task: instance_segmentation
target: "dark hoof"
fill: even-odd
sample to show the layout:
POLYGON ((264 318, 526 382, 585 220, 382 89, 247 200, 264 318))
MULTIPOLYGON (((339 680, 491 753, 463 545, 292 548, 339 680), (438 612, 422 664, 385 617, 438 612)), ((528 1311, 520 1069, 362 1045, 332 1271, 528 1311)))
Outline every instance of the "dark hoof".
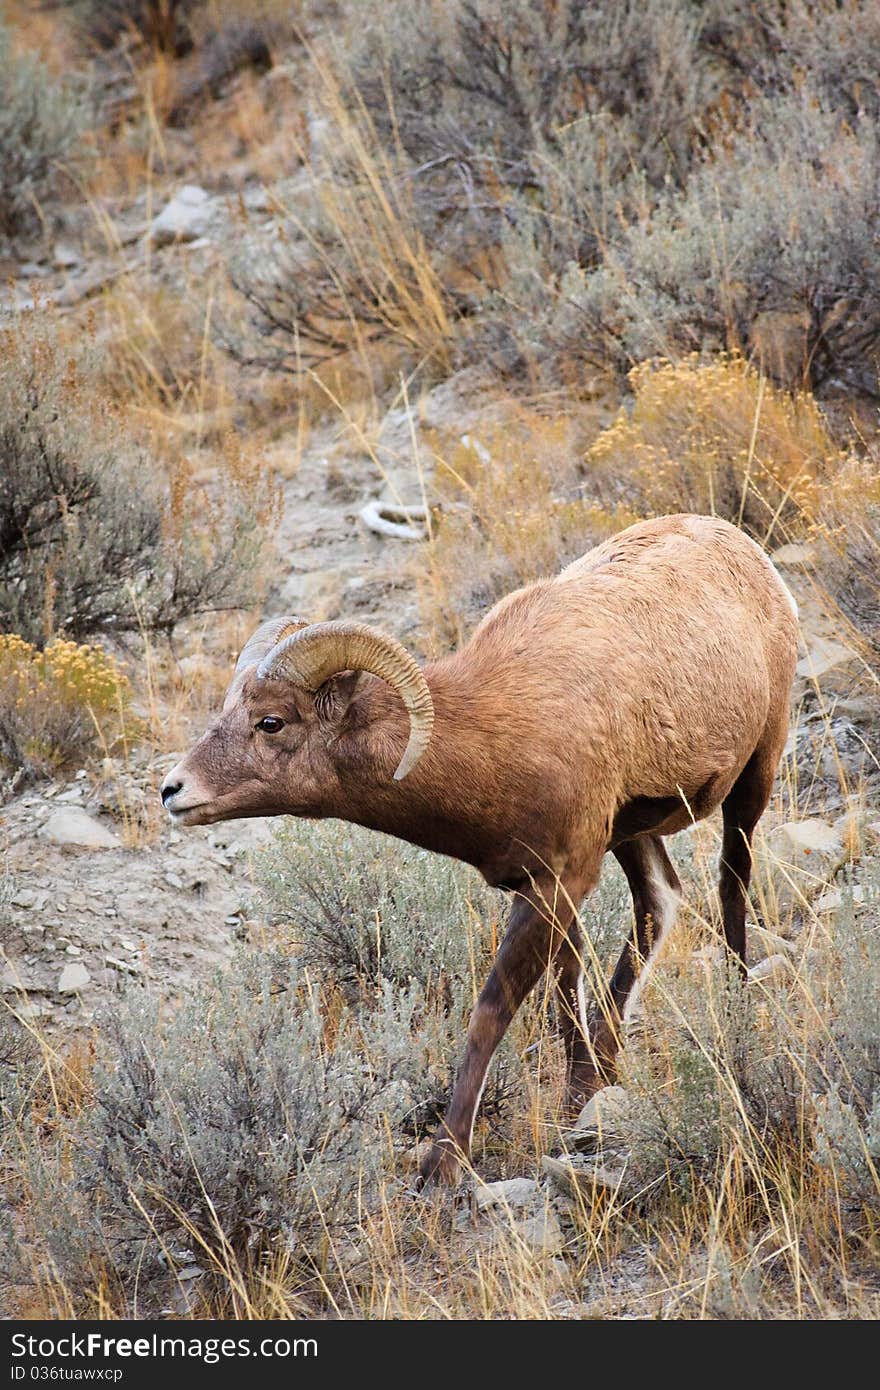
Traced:
POLYGON ((615 1072, 608 1067, 602 1072, 590 1067, 570 1082, 566 1094, 564 1106, 564 1116, 567 1122, 572 1123, 577 1120, 584 1105, 601 1090, 615 1082, 615 1072))
POLYGON ((420 1190, 434 1186, 453 1188, 457 1187, 462 1177, 462 1166, 459 1156, 460 1151, 451 1139, 434 1142, 420 1166, 419 1185, 420 1190))

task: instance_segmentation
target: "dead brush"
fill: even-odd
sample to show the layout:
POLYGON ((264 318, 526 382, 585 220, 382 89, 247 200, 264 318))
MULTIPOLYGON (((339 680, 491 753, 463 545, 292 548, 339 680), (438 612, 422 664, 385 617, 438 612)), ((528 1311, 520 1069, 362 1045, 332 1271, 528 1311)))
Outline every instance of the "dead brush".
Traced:
POLYGON ((106 366, 106 383, 116 397, 144 412, 150 422, 169 423, 183 416, 211 417, 222 400, 222 389, 216 380, 217 366, 211 333, 213 286, 207 287, 204 305, 195 305, 185 293, 145 282, 135 273, 121 279, 106 295, 103 306, 114 351, 106 366))
POLYGON ((231 435, 218 462, 223 485, 215 488, 196 478, 194 462, 166 438, 148 449, 100 388, 100 351, 90 334, 72 349, 50 314, 17 322, 3 334, 3 356, 0 362, 0 424, 5 440, 5 474, 0 493, 4 546, 0 561, 0 611, 4 627, 40 644, 57 633, 73 639, 145 629, 170 633, 186 615, 245 606, 253 597, 277 498, 272 484, 250 470, 239 442, 231 435))
POLYGON ((383 144, 364 105, 344 92, 345 76, 333 71, 316 52, 310 53, 322 116, 330 130, 317 151, 294 137, 293 153, 314 172, 311 188, 294 187, 287 198, 281 188, 276 193, 277 215, 284 233, 271 247, 260 244, 261 267, 257 270, 252 255, 239 257, 232 267, 232 281, 251 307, 258 340, 235 348, 243 360, 292 373, 344 352, 366 355, 376 339, 391 338, 438 372, 451 368, 456 314, 439 267, 433 260, 421 230, 405 160, 400 148, 383 144))

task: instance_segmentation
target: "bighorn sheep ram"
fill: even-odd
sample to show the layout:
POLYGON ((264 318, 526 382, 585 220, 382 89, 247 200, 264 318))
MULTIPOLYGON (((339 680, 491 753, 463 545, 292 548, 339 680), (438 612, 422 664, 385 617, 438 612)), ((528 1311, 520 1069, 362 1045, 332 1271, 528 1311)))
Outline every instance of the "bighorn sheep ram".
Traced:
POLYGON ((613 1077, 621 1024, 635 984, 673 922, 681 886, 662 839, 721 807, 724 818, 719 887, 727 947, 744 969, 746 896, 751 870, 751 836, 769 798, 786 736, 797 639, 796 608, 789 592, 759 547, 734 527, 716 518, 680 514, 637 524, 595 548, 560 572, 508 595, 487 614, 463 649, 422 669, 396 640, 359 624, 280 618, 262 624, 240 655, 220 718, 164 780, 162 799, 177 824, 196 825, 249 816, 337 817, 383 831, 473 864, 490 883, 516 895, 506 933, 469 1022, 466 1048, 447 1113, 422 1168, 422 1178, 454 1183, 468 1151, 489 1061, 517 1009, 546 969, 555 963, 571 1108, 613 1077), (634 929, 590 1024, 585 1018, 579 905, 595 885, 609 849, 625 872, 635 905, 634 929))

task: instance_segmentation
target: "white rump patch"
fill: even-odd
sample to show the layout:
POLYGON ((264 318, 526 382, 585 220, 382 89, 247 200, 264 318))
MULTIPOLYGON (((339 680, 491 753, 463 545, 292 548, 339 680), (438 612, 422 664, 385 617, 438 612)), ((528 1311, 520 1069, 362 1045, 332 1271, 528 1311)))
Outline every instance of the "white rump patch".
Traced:
POLYGON ((585 1039, 589 1036, 583 969, 581 967, 578 977, 576 991, 579 1023, 585 1039))
POLYGON ((665 936, 674 924, 682 894, 669 885, 656 852, 651 845, 649 852, 653 862, 649 865, 648 874, 653 897, 657 905, 653 918, 653 940, 650 954, 642 963, 634 984, 626 1001, 623 1012, 623 1021, 627 1020, 638 1001, 651 969, 655 963, 665 936))
POLYGON ((769 569, 784 595, 794 617, 797 621, 799 617, 799 611, 797 603, 793 595, 770 558, 761 546, 751 537, 747 536, 742 532, 745 537, 753 546, 769 569))

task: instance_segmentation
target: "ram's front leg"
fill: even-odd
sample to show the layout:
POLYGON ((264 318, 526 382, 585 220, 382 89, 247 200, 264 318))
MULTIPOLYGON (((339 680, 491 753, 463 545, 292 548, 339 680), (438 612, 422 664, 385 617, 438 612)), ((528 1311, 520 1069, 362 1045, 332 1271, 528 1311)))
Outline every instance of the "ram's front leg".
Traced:
POLYGON ((491 1057, 524 999, 553 960, 584 891, 583 881, 572 878, 563 881, 549 876, 535 882, 519 896, 510 914, 507 930, 488 978, 471 1015, 464 1057, 456 1078, 451 1103, 421 1168, 421 1180, 455 1186, 460 1176, 462 1163, 469 1160, 473 1128, 491 1057))

